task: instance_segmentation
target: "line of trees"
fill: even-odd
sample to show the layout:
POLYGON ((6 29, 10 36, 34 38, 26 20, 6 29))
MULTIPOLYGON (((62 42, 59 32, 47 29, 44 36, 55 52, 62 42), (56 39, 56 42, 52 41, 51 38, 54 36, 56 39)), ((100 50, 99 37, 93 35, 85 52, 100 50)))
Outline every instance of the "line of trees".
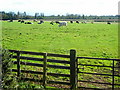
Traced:
POLYGON ((35 13, 35 16, 27 15, 26 12, 20 13, 22 12, 16 12, 18 13, 12 12, 8 12, 8 13, 4 11, 1 11, 0 13, 2 16, 2 20, 12 20, 25 19, 43 19, 44 15, 44 13, 38 14, 40 13, 35 13))
POLYGON ((16 12, 18 13, 12 12, 10 12, 0 11, 0 13, 2 16, 2 20, 9 20, 13 19, 11 20, 24 19, 118 19, 118 15, 113 16, 113 15, 106 16, 102 16, 92 15, 87 16, 83 14, 84 15, 76 14, 72 14, 60 15, 54 16, 56 15, 45 16, 44 13, 36 13, 33 15, 27 15, 26 12, 20 13, 22 12, 16 12))

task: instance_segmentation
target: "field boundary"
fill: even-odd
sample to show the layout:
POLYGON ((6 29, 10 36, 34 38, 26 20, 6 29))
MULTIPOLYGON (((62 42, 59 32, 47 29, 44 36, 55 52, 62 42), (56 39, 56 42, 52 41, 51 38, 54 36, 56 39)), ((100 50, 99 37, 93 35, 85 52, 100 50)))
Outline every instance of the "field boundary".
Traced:
POLYGON ((26 73, 39 74, 43 75, 43 79, 42 80, 38 80, 27 78, 23 78, 22 76, 21 80, 27 80, 41 82, 45 88, 47 85, 48 84, 58 84, 69 85, 71 89, 79 88, 90 89, 105 89, 103 88, 98 88, 82 87, 84 86, 80 85, 77 84, 82 82, 82 83, 86 82, 90 83, 94 83, 106 85, 111 85, 111 88, 109 89, 113 90, 117 87, 114 86, 118 86, 119 89, 120 87, 120 83, 115 83, 115 77, 116 77, 120 78, 120 71, 119 73, 120 66, 116 66, 115 63, 115 61, 119 62, 120 60, 120 59, 116 59, 100 58, 84 57, 77 57, 76 54, 76 50, 70 50, 70 55, 55 54, 49 53, 32 52, 28 51, 11 50, 8 50, 12 53, 10 54, 17 54, 11 57, 17 60, 12 62, 15 64, 17 64, 17 68, 16 69, 12 69, 13 72, 17 72, 17 76, 20 77, 21 75, 21 73, 26 73), (78 79, 78 75, 81 76, 78 74, 84 74, 95 75, 108 76, 112 77, 112 79, 111 83, 97 82, 93 81, 81 80, 78 79), (112 73, 110 74, 95 73, 87 72, 80 71, 80 67, 82 66, 86 66, 99 67, 103 67, 112 68, 112 73), (98 60, 105 60, 112 61, 112 66, 99 65, 83 64, 79 63, 81 59, 98 60), (54 76, 68 77, 70 78, 69 81, 53 81, 47 80, 47 75, 54 76), (21 70, 21 65, 35 66, 39 67, 43 67, 43 72, 38 71, 26 70, 21 70), (67 69, 65 70, 70 70, 70 74, 51 73, 48 73, 47 70, 48 67, 56 69, 60 69, 62 70, 67 69), (51 59, 47 59, 48 56, 53 57, 58 57, 65 58, 69 59, 69 61, 63 60, 57 60, 51 59), (21 59, 27 60, 40 61, 44 63, 42 64, 26 62, 21 61, 21 59), (20 55, 23 54, 36 55, 40 56, 39 55, 43 56, 43 58, 30 57, 22 56, 20 55), (53 65, 48 65, 47 62, 56 63, 68 64, 70 66, 53 65), (118 75, 115 74, 115 68, 119 69, 118 70, 118 75))

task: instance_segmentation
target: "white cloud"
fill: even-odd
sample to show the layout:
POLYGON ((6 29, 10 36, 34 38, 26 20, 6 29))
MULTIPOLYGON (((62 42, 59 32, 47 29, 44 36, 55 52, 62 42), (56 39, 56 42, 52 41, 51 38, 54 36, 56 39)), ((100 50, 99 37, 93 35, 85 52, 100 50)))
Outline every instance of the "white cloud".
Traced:
POLYGON ((38 13, 44 12, 46 14, 62 14, 71 13, 76 14, 97 15, 112 15, 112 14, 114 15, 118 13, 118 1, 120 0, 88 0, 90 1, 86 0, 2 0, 0 4, 1 9, 0 10, 3 11, 13 11, 15 12, 20 11, 22 12, 26 11, 27 13, 31 13, 40 12, 38 13))

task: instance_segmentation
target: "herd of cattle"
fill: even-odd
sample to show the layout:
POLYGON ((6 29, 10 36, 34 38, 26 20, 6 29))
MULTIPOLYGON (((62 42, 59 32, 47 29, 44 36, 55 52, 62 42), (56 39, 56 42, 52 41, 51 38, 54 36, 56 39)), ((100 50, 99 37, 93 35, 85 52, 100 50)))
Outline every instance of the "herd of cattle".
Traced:
MULTIPOLYGON (((77 23, 80 24, 78 23, 87 24, 87 22, 85 21, 80 22, 78 21, 66 21, 62 22, 58 21, 51 21, 50 23, 51 25, 58 24, 59 27, 63 26, 67 26, 67 24, 68 22, 73 23, 77 23)), ((33 23, 29 21, 27 22, 26 22, 23 20, 18 20, 18 22, 26 24, 33 24, 33 23)), ((45 22, 43 20, 37 21, 38 20, 33 20, 33 22, 37 22, 37 24, 41 24, 45 22)), ((13 20, 9 20, 9 22, 13 22, 13 20)), ((111 24, 111 22, 107 22, 107 24, 111 24)), ((90 22, 93 24, 95 22, 90 22)))

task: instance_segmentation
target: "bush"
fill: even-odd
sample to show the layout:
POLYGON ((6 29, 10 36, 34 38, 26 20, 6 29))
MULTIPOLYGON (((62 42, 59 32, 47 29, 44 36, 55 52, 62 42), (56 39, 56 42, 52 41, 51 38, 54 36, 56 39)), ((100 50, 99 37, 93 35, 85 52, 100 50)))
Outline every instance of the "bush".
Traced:
POLYGON ((2 50, 2 87, 3 89, 7 89, 10 88, 8 89, 13 88, 17 88, 18 84, 17 86, 17 80, 16 76, 12 73, 12 69, 11 69, 13 64, 11 58, 12 55, 8 52, 10 51, 4 50, 2 50))
POLYGON ((0 65, 0 66, 2 69, 2 73, 0 77, 2 77, 2 83, 1 88, 6 89, 21 89, 25 88, 29 89, 42 88, 44 87, 40 85, 41 86, 37 86, 33 84, 23 81, 20 80, 20 78, 17 78, 17 74, 16 76, 13 72, 12 74, 12 69, 13 63, 11 58, 12 56, 9 51, 5 50, 1 50, 2 52, 2 61, 0 65))

